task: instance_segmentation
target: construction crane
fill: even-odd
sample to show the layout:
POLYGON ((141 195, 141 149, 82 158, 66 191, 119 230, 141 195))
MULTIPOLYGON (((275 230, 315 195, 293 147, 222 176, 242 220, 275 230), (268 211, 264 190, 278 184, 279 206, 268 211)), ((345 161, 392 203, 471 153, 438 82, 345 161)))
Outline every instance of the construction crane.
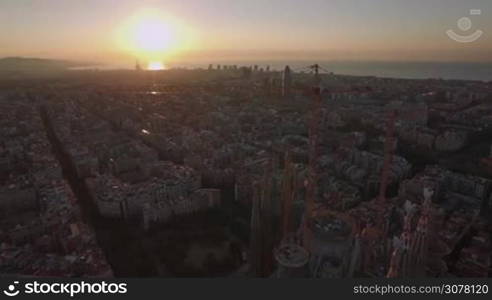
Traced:
POLYGON ((310 248, 310 232, 308 225, 313 215, 316 193, 317 178, 316 167, 318 156, 319 130, 321 103, 321 94, 319 72, 319 67, 318 63, 308 67, 314 71, 313 100, 311 110, 311 117, 309 129, 309 153, 308 176, 306 191, 306 202, 305 213, 303 221, 303 238, 304 247, 308 249, 310 248))

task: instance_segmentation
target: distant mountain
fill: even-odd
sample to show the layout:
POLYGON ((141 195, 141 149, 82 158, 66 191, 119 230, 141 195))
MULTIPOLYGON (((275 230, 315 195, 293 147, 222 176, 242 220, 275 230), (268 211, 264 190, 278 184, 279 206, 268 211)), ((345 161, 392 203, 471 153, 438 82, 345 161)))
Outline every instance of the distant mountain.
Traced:
POLYGON ((10 77, 39 76, 55 75, 66 70, 71 67, 76 67, 88 65, 88 63, 77 62, 73 61, 35 58, 14 57, 0 58, 0 75, 10 77))

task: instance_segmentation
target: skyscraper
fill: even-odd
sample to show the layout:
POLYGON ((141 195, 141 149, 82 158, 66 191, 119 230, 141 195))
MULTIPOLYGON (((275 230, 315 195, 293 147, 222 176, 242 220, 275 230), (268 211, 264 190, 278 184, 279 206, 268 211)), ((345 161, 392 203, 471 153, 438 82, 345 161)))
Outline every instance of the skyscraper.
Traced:
POLYGON ((141 68, 140 64, 138 60, 136 60, 135 67, 136 72, 137 71, 141 71, 141 68))
POLYGON ((282 83, 282 96, 285 97, 289 97, 291 94, 291 83, 292 85, 291 71, 290 67, 287 65, 284 70, 283 74, 282 83))

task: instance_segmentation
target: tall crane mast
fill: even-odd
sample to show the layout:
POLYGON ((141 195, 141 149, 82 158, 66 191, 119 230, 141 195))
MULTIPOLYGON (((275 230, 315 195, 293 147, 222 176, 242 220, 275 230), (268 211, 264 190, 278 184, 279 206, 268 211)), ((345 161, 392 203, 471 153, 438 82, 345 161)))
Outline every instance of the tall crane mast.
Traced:
POLYGON ((305 213, 303 223, 303 231, 304 245, 308 250, 310 247, 310 232, 308 228, 308 225, 313 215, 316 193, 317 178, 316 165, 318 157, 319 129, 321 106, 321 94, 319 72, 319 67, 318 63, 308 67, 313 70, 315 75, 314 80, 315 80, 313 88, 313 98, 311 110, 311 117, 309 129, 309 154, 308 177, 307 184, 305 213))

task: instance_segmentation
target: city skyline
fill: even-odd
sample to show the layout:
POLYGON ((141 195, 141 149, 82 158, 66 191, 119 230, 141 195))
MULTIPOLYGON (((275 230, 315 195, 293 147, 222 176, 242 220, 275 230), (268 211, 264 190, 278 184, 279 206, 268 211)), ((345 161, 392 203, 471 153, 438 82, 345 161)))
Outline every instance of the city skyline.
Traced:
MULTIPOLYGON (((485 0, 465 1, 397 1, 312 1, 308 4, 295 1, 271 1, 267 4, 257 1, 242 2, 218 1, 191 1, 184 3, 177 1, 95 1, 73 2, 51 0, 47 1, 3 1, 0 5, 0 57, 15 56, 54 58, 115 63, 127 62, 134 57, 151 60, 177 61, 284 59, 366 60, 399 61, 471 61, 480 62, 491 61, 492 40, 487 29, 492 28, 492 19, 487 17, 491 3, 485 0), (127 25, 134 19, 142 20, 141 16, 150 14, 160 18, 164 24, 171 25, 175 47, 172 52, 158 49, 151 54, 139 48, 134 41, 121 45, 121 34, 128 35, 131 30, 127 25), (447 37, 445 31, 451 29, 459 32, 457 20, 467 15, 472 21, 470 32, 482 30, 484 36, 472 43, 459 43, 447 37), (480 9, 483 13, 478 16, 469 16, 470 9, 480 9)), ((147 42, 155 42, 159 34, 147 38, 147 42)))

